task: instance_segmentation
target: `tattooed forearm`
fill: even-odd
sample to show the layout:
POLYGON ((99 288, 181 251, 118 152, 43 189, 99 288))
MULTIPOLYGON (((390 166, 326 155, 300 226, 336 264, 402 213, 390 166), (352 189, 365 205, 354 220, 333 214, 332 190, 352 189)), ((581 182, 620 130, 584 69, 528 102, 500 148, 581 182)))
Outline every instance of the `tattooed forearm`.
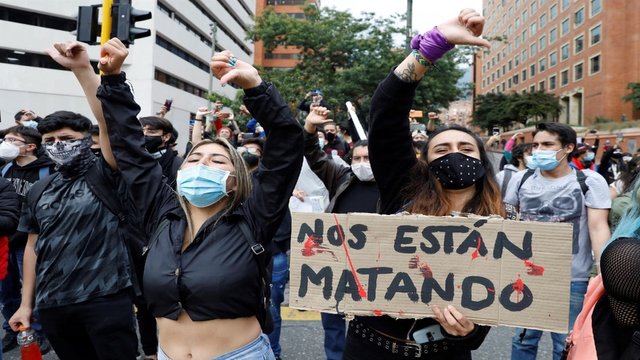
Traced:
POLYGON ((415 82, 420 80, 421 76, 417 74, 416 69, 416 65, 410 62, 406 63, 406 62, 397 67, 395 71, 396 76, 398 76, 402 81, 409 82, 415 82))

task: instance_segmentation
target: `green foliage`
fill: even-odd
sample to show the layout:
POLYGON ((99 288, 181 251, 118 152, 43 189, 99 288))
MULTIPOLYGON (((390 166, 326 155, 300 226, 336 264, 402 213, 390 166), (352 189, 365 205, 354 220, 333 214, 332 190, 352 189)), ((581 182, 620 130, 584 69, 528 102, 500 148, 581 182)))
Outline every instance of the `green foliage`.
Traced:
POLYGON ((631 91, 630 94, 623 96, 623 100, 626 102, 632 102, 633 105, 636 110, 640 110, 640 83, 636 82, 631 82, 633 83, 628 83, 627 88, 627 89, 631 91))
MULTIPOLYGON (((399 64, 407 54, 394 43, 394 36, 403 38, 405 33, 404 25, 399 25, 399 16, 388 18, 375 18, 373 13, 364 13, 358 18, 349 13, 333 9, 308 6, 304 8, 306 19, 297 19, 268 9, 255 19, 255 25, 248 33, 248 37, 256 41, 263 41, 266 51, 271 51, 277 46, 289 46, 298 48, 301 52, 301 62, 292 70, 272 69, 261 69, 261 75, 275 84, 290 104, 296 104, 312 89, 322 89, 325 99, 333 106, 335 118, 339 121, 348 117, 344 103, 350 100, 359 111, 360 118, 364 120, 368 114, 372 96, 378 84, 388 74, 392 67, 399 64)), ((455 50, 436 63, 439 70, 435 70, 426 77, 418 88, 413 107, 429 111, 446 106, 461 94, 455 85, 462 72, 456 68, 456 61, 463 56, 455 50)))
POLYGON ((610 119, 603 116, 596 116, 594 122, 597 124, 601 124, 613 122, 614 121, 610 119))
POLYGON ((504 128, 509 128, 515 122, 520 123, 525 126, 532 122, 538 122, 548 120, 556 120, 561 109, 558 99, 552 94, 540 91, 534 92, 505 94, 501 93, 490 93, 478 96, 476 100, 476 106, 473 123, 481 128, 489 129, 494 126, 500 126, 504 128))

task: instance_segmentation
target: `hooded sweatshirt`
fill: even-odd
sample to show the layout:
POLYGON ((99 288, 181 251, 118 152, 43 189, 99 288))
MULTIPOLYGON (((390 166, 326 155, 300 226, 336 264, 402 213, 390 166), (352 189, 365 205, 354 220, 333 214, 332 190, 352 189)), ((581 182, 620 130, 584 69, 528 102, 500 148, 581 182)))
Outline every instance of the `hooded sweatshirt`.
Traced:
MULTIPOLYGON (((7 172, 4 177, 10 181, 15 188, 18 195, 19 207, 21 209, 27 193, 33 184, 40 179, 40 169, 47 166, 49 169, 48 174, 53 174, 55 171, 55 165, 51 159, 45 155, 39 157, 30 163, 23 166, 18 165, 14 159, 10 168, 7 172)), ((27 234, 16 230, 16 233, 9 237, 9 244, 12 249, 22 248, 26 245, 27 239, 27 234)))

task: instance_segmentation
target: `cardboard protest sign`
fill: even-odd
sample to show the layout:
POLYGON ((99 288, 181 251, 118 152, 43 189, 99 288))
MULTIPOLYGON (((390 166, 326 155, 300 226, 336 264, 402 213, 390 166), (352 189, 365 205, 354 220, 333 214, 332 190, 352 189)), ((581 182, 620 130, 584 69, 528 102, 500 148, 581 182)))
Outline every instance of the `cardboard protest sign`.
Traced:
POLYGON ((438 217, 405 215, 294 213, 292 225, 290 295, 290 307, 301 309, 369 316, 386 314, 398 318, 420 318, 433 316, 429 304, 445 305, 453 304, 468 318, 479 324, 523 327, 567 333, 571 271, 572 224, 519 222, 494 218, 438 217))

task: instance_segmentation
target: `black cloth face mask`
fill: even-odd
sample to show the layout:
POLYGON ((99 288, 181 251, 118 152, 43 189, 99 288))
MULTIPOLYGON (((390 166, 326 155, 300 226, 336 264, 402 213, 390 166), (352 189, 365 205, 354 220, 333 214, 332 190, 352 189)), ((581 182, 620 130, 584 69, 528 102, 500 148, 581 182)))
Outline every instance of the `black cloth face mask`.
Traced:
POLYGON ((429 163, 429 169, 434 176, 438 179, 443 187, 447 189, 464 189, 475 184, 485 176, 485 170, 481 160, 465 155, 459 152, 453 152, 439 158, 429 163))
POLYGON ((162 147, 163 143, 162 137, 160 136, 145 136, 145 147, 149 153, 154 153, 158 151, 162 147))

